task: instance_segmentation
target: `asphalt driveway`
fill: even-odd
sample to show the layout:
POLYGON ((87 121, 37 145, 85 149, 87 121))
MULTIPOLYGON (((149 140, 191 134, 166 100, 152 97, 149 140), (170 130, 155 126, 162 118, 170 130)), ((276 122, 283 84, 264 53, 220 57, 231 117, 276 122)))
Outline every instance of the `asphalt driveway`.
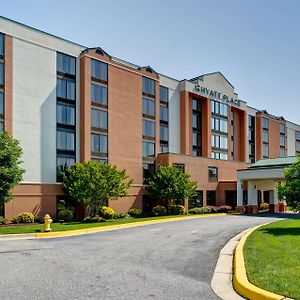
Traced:
POLYGON ((0 289, 0 300, 51 299, 160 299, 219 299, 211 289, 210 284, 220 249, 233 236, 243 230, 252 226, 274 220, 272 217, 236 216, 222 216, 179 221, 118 230, 74 237, 40 240, 0 241, 0 268, 1 272, 0 289))

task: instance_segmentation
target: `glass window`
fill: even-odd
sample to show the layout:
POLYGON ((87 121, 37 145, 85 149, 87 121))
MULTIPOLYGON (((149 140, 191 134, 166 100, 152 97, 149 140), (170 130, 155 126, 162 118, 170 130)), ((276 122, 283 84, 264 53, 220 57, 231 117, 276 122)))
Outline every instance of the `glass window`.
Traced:
POLYGON ((155 143, 149 142, 147 142, 143 141, 143 146, 141 147, 143 147, 142 151, 143 153, 143 157, 155 157, 155 143))
POLYGON ((263 147, 263 156, 264 158, 268 158, 269 156, 269 146, 264 144, 263 147))
POLYGON ((75 61, 76 63, 75 57, 74 57, 61 53, 58 52, 57 55, 57 71, 59 72, 66 73, 71 75, 75 75, 75 61))
POLYGON ((192 143, 193 146, 198 146, 198 148, 201 144, 201 137, 199 132, 195 132, 195 130, 192 135, 193 140, 192 141, 193 145, 192 143))
POLYGON ((75 82, 73 81, 60 78, 58 78, 57 81, 57 97, 70 100, 75 100, 75 82))
POLYGON ((166 125, 160 125, 160 140, 163 141, 168 141, 168 126, 166 125))
POLYGON ((285 149, 284 148, 280 148, 280 157, 285 157, 285 149))
POLYGON ((103 153, 107 153, 108 151, 108 139, 107 135, 97 134, 93 134, 95 133, 91 134, 91 151, 94 152, 103 153))
POLYGON ((300 152, 300 143, 298 140, 296 143, 296 152, 300 152))
POLYGON ((263 129, 268 129, 269 127, 269 120, 266 118, 262 118, 262 125, 263 129))
POLYGON ((155 101, 143 97, 143 114, 155 117, 155 101))
POLYGON ((207 203, 208 206, 215 206, 216 204, 216 191, 206 191, 207 203))
POLYGON ((92 157, 91 156, 91 160, 96 161, 99 163, 104 164, 102 163, 107 164, 108 162, 108 160, 106 158, 92 157))
POLYGON ((57 149, 61 150, 65 150, 74 151, 75 149, 75 136, 74 132, 65 131, 59 130, 57 130, 57 149))
POLYGON ((155 122, 153 121, 147 120, 143 120, 143 135, 146 136, 151 137, 155 137, 155 122))
POLYGON ((188 205, 189 209, 197 207, 202 207, 203 205, 203 191, 197 191, 197 196, 194 196, 189 198, 188 205))
POLYGON ((250 127, 254 128, 255 126, 255 117, 250 115, 248 117, 249 127, 250 127))
POLYGON ((95 103, 103 105, 107 105, 108 101, 108 90, 106 86, 101 85, 92 83, 91 86, 91 101, 95 103))
POLYGON ((168 107, 163 105, 161 105, 160 108, 160 120, 163 121, 164 121, 168 122, 168 107))
POLYGON ((169 89, 163 86, 160 86, 160 101, 163 102, 168 102, 169 98, 169 94, 168 96, 169 92, 168 94, 169 89))
POLYGON ((108 112, 106 111, 92 108, 91 113, 91 126, 95 128, 106 129, 108 128, 108 112))
POLYGON ((263 141, 264 143, 268 143, 269 141, 269 134, 267 130, 263 130, 263 141))
POLYGON ((4 115, 4 93, 0 91, 0 114, 4 115))
POLYGON ((296 137, 297 138, 295 139, 300 141, 300 132, 298 131, 295 132, 296 137))
POLYGON ((200 100, 194 99, 192 101, 192 109, 196 111, 200 111, 201 109, 201 105, 199 101, 200 100))
POLYGON ((4 48, 4 35, 0 33, 0 56, 4 56, 5 49, 4 48))
POLYGON ((283 147, 285 146, 285 135, 280 135, 280 146, 283 147))
POLYGON ((217 182, 218 180, 218 168, 216 167, 208 167, 208 174, 209 182, 217 182))
POLYGON ((71 125, 75 125, 75 108, 72 106, 61 104, 57 104, 57 123, 62 124, 71 125))
POLYGON ((165 144, 161 143, 160 146, 160 153, 168 153, 169 151, 169 149, 168 144, 165 144))
POLYGON ((142 79, 143 93, 144 93, 155 96, 155 81, 152 79, 146 77, 142 77, 142 79))
POLYGON ((0 132, 3 132, 4 130, 4 122, 2 121, 0 121, 0 132))
POLYGON ((108 79, 108 66, 107 64, 97 60, 91 59, 91 73, 92 77, 105 81, 109 80, 108 79))
POLYGON ((255 139, 255 130, 253 128, 249 128, 249 130, 248 134, 249 136, 248 135, 249 140, 250 141, 254 141, 255 139))
POLYGON ((75 162, 75 158, 70 156, 64 156, 60 155, 58 156, 57 157, 57 167, 68 167, 74 164, 75 162))
POLYGON ((285 124, 281 123, 280 126, 280 133, 284 135, 285 135, 285 124))
POLYGON ((4 65, 1 61, 0 64, 0 85, 4 85, 4 65))
POLYGON ((185 172, 185 164, 179 163, 173 163, 173 167, 180 169, 182 172, 185 172))
POLYGON ((154 164, 150 164, 144 163, 143 166, 143 178, 146 179, 150 178, 155 171, 155 166, 154 164))
POLYGON ((201 127, 201 118, 199 114, 195 114, 194 112, 193 117, 193 121, 192 119, 193 124, 193 128, 198 129, 202 128, 201 127))

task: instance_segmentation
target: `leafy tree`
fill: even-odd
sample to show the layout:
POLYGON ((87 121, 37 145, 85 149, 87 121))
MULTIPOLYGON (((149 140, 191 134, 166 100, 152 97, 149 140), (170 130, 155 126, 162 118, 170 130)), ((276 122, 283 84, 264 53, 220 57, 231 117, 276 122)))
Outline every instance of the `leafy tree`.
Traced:
POLYGON ((130 186, 132 182, 127 175, 125 170, 117 170, 116 166, 112 166, 108 164, 101 164, 95 161, 88 161, 81 163, 77 163, 70 167, 65 168, 62 173, 63 183, 63 187, 66 194, 70 196, 70 198, 86 206, 86 215, 94 216, 98 213, 101 206, 108 204, 109 199, 116 199, 127 195, 127 190, 130 186))
POLYGON ((18 140, 14 139, 9 133, 5 132, 0 133, 0 206, 12 199, 12 189, 19 184, 22 180, 22 176, 25 171, 19 166, 22 162, 20 159, 23 153, 18 140))
POLYGON ((286 198, 287 205, 291 208, 296 211, 300 211, 300 157, 298 157, 297 161, 289 167, 285 168, 284 173, 286 181, 285 185, 281 187, 282 191, 281 190, 282 195, 280 196, 285 196, 286 198))
POLYGON ((166 204, 169 209, 173 202, 174 201, 187 198, 196 195, 196 183, 190 180, 190 175, 185 173, 178 168, 169 166, 161 166, 159 171, 153 174, 153 175, 147 182, 147 188, 152 198, 163 200, 166 204))

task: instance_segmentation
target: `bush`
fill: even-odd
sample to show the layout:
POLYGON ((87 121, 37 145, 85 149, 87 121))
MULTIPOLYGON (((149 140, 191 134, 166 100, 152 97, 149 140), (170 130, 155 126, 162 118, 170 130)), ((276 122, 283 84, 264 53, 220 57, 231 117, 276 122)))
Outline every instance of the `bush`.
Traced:
POLYGON ((13 218, 12 222, 15 223, 34 223, 34 215, 32 213, 28 212, 26 212, 18 214, 16 218, 13 218))
POLYGON ((137 208, 131 208, 130 210, 129 208, 128 214, 132 217, 141 217, 142 213, 141 209, 137 208))
POLYGON ((125 213, 118 213, 116 211, 113 217, 115 219, 126 218, 127 214, 125 213))
POLYGON ((64 209, 66 210, 63 210, 59 211, 58 215, 58 219, 61 220, 62 220, 66 222, 70 222, 73 218, 73 212, 70 210, 64 209))
POLYGON ((158 205, 154 207, 152 211, 155 216, 163 216, 167 215, 167 211, 165 207, 163 206, 158 205))
POLYGON ((10 221, 6 218, 2 217, 0 217, 0 224, 7 225, 9 222, 10 221))
POLYGON ((82 222, 85 223, 95 223, 102 222, 106 222, 106 220, 98 215, 97 215, 93 217, 89 216, 85 218, 84 218, 82 222))
POLYGON ((190 215, 191 214, 208 214, 212 212, 210 207, 195 207, 197 208, 193 208, 188 211, 190 215))
POLYGON ((223 205, 225 206, 221 206, 217 207, 217 212, 222 213, 227 213, 233 209, 231 208, 233 207, 229 206, 223 205))
POLYGON ((184 206, 180 205, 172 205, 170 208, 170 214, 173 215, 182 215, 186 214, 186 211, 184 206))
POLYGON ((107 220, 109 220, 113 219, 114 215, 115 215, 115 211, 111 208, 106 206, 102 206, 100 210, 100 212, 99 212, 101 217, 107 220))
POLYGON ((42 223, 43 221, 43 219, 42 218, 38 216, 34 216, 34 222, 37 223, 42 223))
POLYGON ((260 210, 269 210, 269 204, 267 203, 261 203, 260 206, 260 210))
POLYGON ((206 208, 209 208, 211 213, 217 213, 218 212, 218 208, 215 206, 206 206, 206 208))

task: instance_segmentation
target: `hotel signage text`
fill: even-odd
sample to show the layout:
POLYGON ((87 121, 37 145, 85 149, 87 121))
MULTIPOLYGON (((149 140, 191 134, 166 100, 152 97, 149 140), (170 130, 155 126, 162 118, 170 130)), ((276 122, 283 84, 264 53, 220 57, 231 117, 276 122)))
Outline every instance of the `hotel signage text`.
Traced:
POLYGON ((198 84, 196 84, 194 90, 194 92, 196 92, 208 98, 225 102, 230 105, 233 105, 240 106, 240 100, 232 98, 228 96, 217 91, 213 90, 203 87, 198 84))

